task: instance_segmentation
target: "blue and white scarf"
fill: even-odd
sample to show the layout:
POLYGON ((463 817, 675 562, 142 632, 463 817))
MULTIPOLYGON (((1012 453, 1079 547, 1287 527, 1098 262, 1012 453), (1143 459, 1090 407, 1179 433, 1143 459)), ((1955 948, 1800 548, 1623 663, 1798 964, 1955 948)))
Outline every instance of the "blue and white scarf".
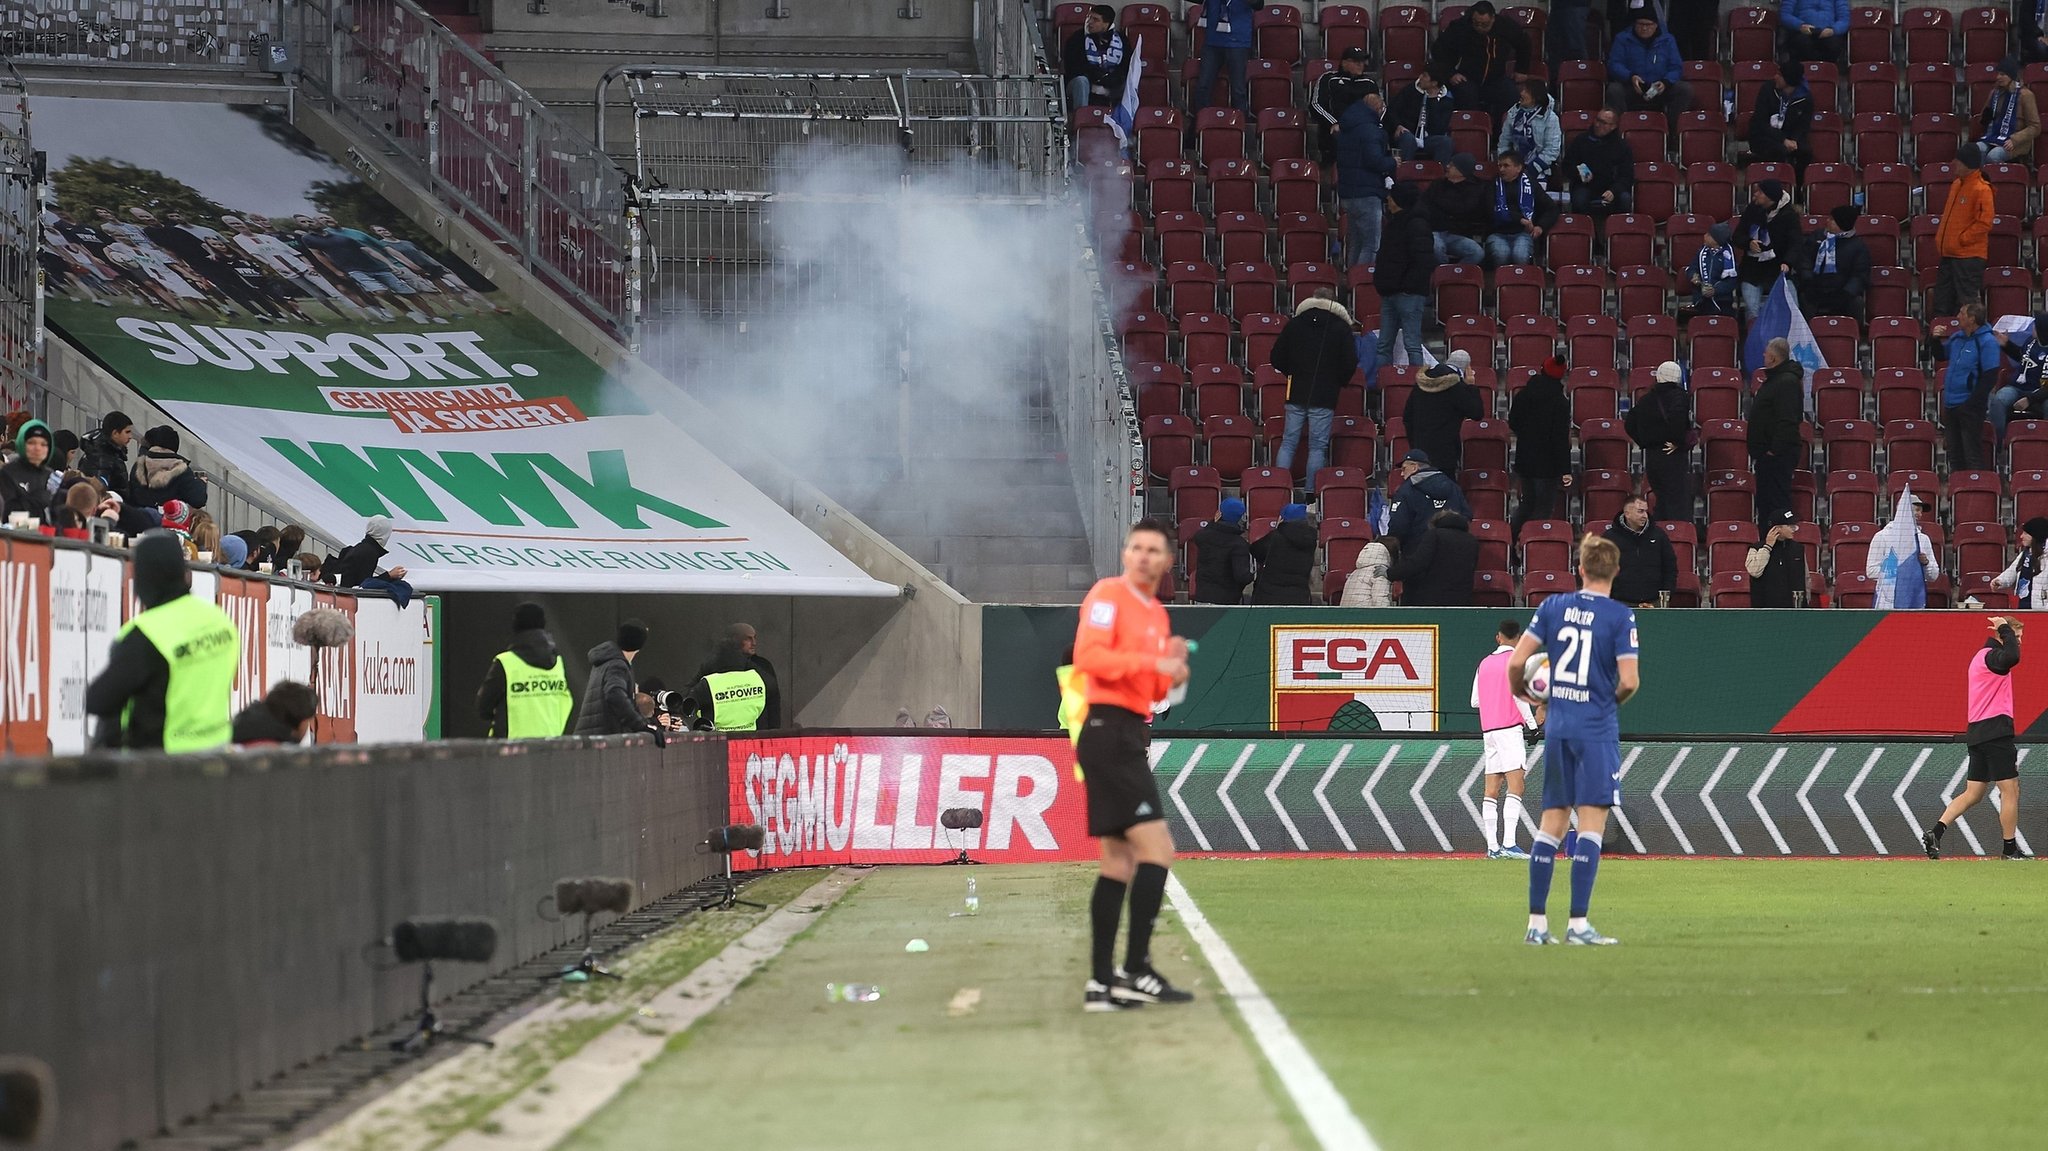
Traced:
POLYGON ((1518 103, 1509 109, 1506 123, 1509 145, 1521 156, 1531 175, 1538 180, 1547 177, 1549 165, 1538 161, 1536 157, 1537 147, 1535 125, 1539 117, 1548 110, 1542 106, 1525 106, 1518 103))
POLYGON ((2019 104, 2020 89, 2016 86, 2010 91, 1994 91, 1991 104, 1990 124, 1983 139, 1986 144, 1993 146, 2002 146, 2010 138, 2017 126, 2017 115, 2019 104))
POLYGON ((1832 274, 1838 270, 1836 250, 1837 236, 1831 233, 1825 233, 1819 240, 1815 256, 1813 269, 1815 274, 1832 274))
POLYGON ((1496 225, 1511 226, 1522 220, 1533 219, 1535 208, 1535 189, 1526 169, 1516 180, 1518 216, 1508 202, 1508 182, 1504 179, 1496 179, 1496 200, 1494 212, 1496 225))
POLYGON ((1098 43, 1094 36, 1083 35, 1084 49, 1090 69, 1112 70, 1122 65, 1126 52, 1126 46, 1122 34, 1112 30, 1103 43, 1098 43))
POLYGON ((1733 281, 1737 275, 1736 255, 1732 246, 1716 246, 1709 242, 1702 247, 1696 259, 1695 268, 1699 280, 1701 295, 1710 297, 1717 294, 1720 280, 1733 281))
MULTIPOLYGON (((1439 104, 1449 101, 1451 96, 1448 87, 1438 89, 1435 95, 1425 94, 1419 106, 1418 122, 1414 130, 1418 147, 1426 146, 1429 138, 1429 125, 1432 115, 1432 103, 1439 104)), ((1448 110, 1445 114, 1448 123, 1448 110)))
POLYGON ((2021 354, 2014 384, 2023 394, 2038 393, 2048 381, 2048 333, 2042 333, 2029 343, 2021 354))

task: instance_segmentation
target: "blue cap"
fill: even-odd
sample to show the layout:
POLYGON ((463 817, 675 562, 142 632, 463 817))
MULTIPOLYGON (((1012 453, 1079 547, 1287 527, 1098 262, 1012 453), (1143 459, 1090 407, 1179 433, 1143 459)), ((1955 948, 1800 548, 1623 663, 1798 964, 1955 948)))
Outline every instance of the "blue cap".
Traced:
POLYGON ((1284 521, 1291 521, 1307 519, 1308 511, 1307 505, 1299 503, 1289 503, 1283 507, 1280 518, 1284 521))
POLYGON ((1247 511, 1246 505, 1242 500, 1234 498, 1228 498, 1221 501, 1218 517, 1219 522, 1232 523, 1241 523, 1246 519, 1247 511))

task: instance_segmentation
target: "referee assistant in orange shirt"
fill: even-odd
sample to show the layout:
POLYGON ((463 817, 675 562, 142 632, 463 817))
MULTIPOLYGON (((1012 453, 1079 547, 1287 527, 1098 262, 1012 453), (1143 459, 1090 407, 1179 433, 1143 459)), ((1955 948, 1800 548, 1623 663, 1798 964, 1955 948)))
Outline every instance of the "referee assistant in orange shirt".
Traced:
POLYGON ((1171 562, 1169 534, 1162 524, 1147 518, 1131 528, 1122 553, 1123 575, 1098 581, 1082 603, 1072 666, 1086 678, 1087 711, 1076 746, 1076 757, 1085 777, 1089 833, 1102 839, 1101 865, 1092 900, 1092 972, 1085 988, 1084 1011, 1107 1012, 1154 1003, 1188 1003, 1194 996, 1171 985, 1149 964, 1149 944, 1175 851, 1148 756, 1150 714, 1172 689, 1188 681, 1188 642, 1171 634, 1169 619, 1156 591, 1171 562), (1127 891, 1131 910, 1125 968, 1113 968, 1114 943, 1127 891))

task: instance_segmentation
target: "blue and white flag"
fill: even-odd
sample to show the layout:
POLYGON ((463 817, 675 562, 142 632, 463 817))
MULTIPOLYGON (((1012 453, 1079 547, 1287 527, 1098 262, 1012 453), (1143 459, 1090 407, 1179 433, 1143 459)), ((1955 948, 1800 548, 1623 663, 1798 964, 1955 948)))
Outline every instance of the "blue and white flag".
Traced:
POLYGON ((1119 141, 1128 147, 1134 127, 1136 114, 1139 107, 1139 86, 1143 67, 1142 36, 1138 36, 1130 51, 1130 65, 1123 93, 1117 105, 1108 118, 1108 125, 1119 141))
POLYGON ((1925 535, 1917 528, 1914 495, 1908 486, 1902 489, 1892 519, 1874 535, 1867 557, 1866 575, 1875 582, 1873 607, 1883 611, 1926 608, 1928 573, 1933 551, 1925 535))
POLYGON ((1771 339, 1784 338, 1790 343, 1791 355, 1804 368, 1804 394, 1808 411, 1812 406, 1812 380, 1814 371, 1829 368, 1799 305, 1796 289, 1786 275, 1781 274, 1751 327, 1745 348, 1744 363, 1746 372, 1752 374, 1762 369, 1764 349, 1771 339))

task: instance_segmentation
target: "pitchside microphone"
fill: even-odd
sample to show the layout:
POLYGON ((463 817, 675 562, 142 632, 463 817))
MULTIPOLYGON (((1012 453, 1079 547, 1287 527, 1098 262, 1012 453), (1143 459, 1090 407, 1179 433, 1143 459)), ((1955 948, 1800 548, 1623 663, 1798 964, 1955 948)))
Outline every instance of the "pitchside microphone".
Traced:
POLYGON ((729 909, 737 905, 744 905, 765 910, 765 904, 738 898, 738 890, 731 871, 731 856, 738 851, 761 851, 765 842, 764 829, 758 825, 730 825, 712 829, 707 835, 704 845, 708 850, 723 856, 722 896, 714 906, 721 909, 729 909))
POLYGON ((0 1056, 0 1145, 28 1147, 38 1144, 45 1126, 54 1127, 56 1106, 55 1079, 46 1063, 26 1056, 0 1056))
POLYGON ((401 963, 439 960, 488 964, 494 956, 497 944, 497 929, 491 920, 480 918, 419 918, 406 919, 394 927, 391 936, 393 950, 401 963))
POLYGON ((951 832, 960 833, 955 842, 959 849, 956 857, 946 862, 954 864, 970 864, 976 862, 970 859, 966 851, 964 831, 982 828, 985 819, 983 811, 976 807, 958 807, 943 810, 940 815, 940 826, 951 832))
POLYGON ((354 628, 345 613, 333 608, 311 609, 298 617, 292 627, 292 639, 300 645, 315 648, 346 646, 354 636, 354 628))
POLYGON ((631 909, 636 887, 631 879, 603 877, 562 878, 555 884, 555 901, 558 914, 563 915, 610 913, 623 914, 631 909))

